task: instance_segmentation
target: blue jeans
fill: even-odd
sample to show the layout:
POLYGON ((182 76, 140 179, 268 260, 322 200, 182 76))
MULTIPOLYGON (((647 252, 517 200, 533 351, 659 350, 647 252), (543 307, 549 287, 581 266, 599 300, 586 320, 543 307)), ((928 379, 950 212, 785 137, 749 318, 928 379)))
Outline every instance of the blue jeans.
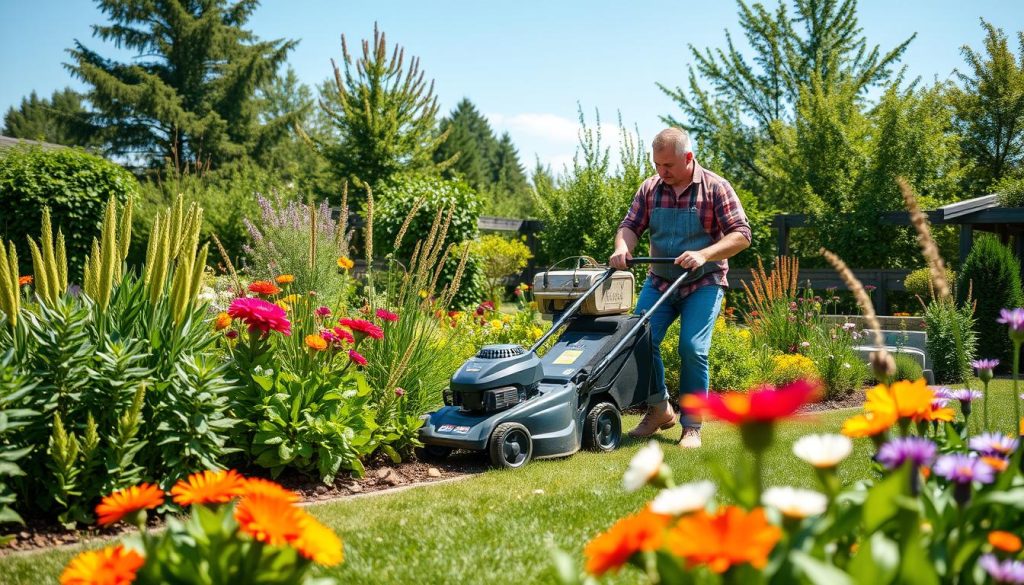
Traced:
MULTIPOLYGON (((669 327, 676 318, 681 318, 678 351, 681 361, 679 392, 680 400, 684 394, 700 392, 707 394, 709 383, 708 356, 715 322, 719 313, 724 292, 722 286, 702 286, 681 300, 677 297, 662 304, 651 316, 650 322, 653 350, 655 392, 648 399, 648 404, 655 404, 669 399, 660 347, 669 327)), ((645 282, 639 296, 635 310, 636 314, 647 310, 655 304, 661 294, 648 277, 645 282)), ((682 426, 689 428, 700 428, 702 420, 682 413, 680 419, 682 426)))

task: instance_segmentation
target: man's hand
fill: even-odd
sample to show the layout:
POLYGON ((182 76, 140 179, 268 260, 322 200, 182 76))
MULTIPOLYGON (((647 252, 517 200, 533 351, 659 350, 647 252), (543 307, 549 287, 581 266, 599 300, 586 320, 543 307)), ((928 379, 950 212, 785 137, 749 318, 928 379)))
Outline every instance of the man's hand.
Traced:
POLYGON ((687 270, 693 270, 698 268, 707 262, 705 255, 697 251, 687 251, 677 257, 674 263, 687 270))
POLYGON ((609 265, 620 270, 625 270, 628 268, 627 261, 632 259, 632 255, 628 250, 622 249, 621 250, 617 249, 609 259, 609 265))

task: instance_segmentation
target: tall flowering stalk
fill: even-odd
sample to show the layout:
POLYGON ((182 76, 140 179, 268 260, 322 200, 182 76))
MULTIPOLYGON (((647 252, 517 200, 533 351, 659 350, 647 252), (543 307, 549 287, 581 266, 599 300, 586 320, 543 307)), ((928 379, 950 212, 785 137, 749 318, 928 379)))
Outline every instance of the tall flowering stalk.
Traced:
POLYGON ((994 369, 999 365, 999 359, 981 359, 972 362, 972 366, 977 370, 977 374, 983 385, 983 427, 986 431, 990 429, 989 422, 989 395, 988 384, 993 378, 994 369))

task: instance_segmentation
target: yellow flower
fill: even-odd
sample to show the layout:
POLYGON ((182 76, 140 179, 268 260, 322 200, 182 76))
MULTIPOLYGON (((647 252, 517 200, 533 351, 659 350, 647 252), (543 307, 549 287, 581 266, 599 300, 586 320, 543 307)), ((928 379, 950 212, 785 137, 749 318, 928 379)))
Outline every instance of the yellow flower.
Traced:
POLYGON ((532 310, 536 310, 538 309, 538 305, 536 301, 531 301, 528 303, 528 307, 532 310))
POLYGON ((543 335, 543 331, 540 328, 534 327, 531 330, 532 336, 533 334, 534 339, 538 339, 543 335))
POLYGON ((501 320, 499 319, 494 319, 490 321, 490 323, 491 327, 496 330, 500 330, 502 328, 503 324, 501 320))
POLYGON ((290 305, 283 300, 279 300, 275 302, 275 305, 286 311, 290 310, 290 305))
POLYGON ((426 290, 421 289, 418 294, 419 294, 420 298, 425 299, 427 298, 428 294, 426 290))
POLYGON ((502 315, 501 319, 503 323, 509 323, 511 320, 511 315, 505 314, 503 315, 502 315))
POLYGON ((231 325, 232 320, 229 314, 225 312, 220 312, 216 318, 214 323, 214 327, 216 331, 220 331, 227 328, 231 325))
POLYGON ((283 274, 276 277, 275 281, 279 284, 291 284, 294 280, 294 276, 289 274, 283 274))
POLYGON ((344 256, 340 256, 337 261, 337 266, 345 270, 351 270, 354 266, 354 261, 344 256))

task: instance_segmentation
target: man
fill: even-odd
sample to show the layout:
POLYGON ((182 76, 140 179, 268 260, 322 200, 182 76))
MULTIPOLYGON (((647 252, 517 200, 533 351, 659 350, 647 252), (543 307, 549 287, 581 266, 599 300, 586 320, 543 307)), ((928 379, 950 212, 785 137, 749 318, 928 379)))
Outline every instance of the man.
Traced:
MULTIPOLYGON (((674 426, 677 418, 669 399, 659 347, 671 323, 677 318, 681 318, 678 350, 681 360, 679 395, 681 404, 684 394, 708 391, 709 376, 707 359, 714 327, 727 283, 728 259, 751 244, 751 229, 736 193, 726 180, 700 166, 695 159, 688 133, 677 128, 669 128, 660 132, 653 141, 653 159, 657 173, 642 184, 618 230, 609 264, 617 269, 625 269, 640 236, 650 230, 651 257, 675 257, 675 264, 652 264, 634 310, 638 314, 651 308, 668 286, 686 270, 694 275, 678 288, 674 297, 661 305, 650 320, 654 357, 655 392, 648 401, 648 410, 638 426, 628 433, 634 437, 645 437, 674 426)), ((699 417, 691 417, 684 412, 680 418, 683 429, 679 445, 687 449, 701 446, 699 417)))

